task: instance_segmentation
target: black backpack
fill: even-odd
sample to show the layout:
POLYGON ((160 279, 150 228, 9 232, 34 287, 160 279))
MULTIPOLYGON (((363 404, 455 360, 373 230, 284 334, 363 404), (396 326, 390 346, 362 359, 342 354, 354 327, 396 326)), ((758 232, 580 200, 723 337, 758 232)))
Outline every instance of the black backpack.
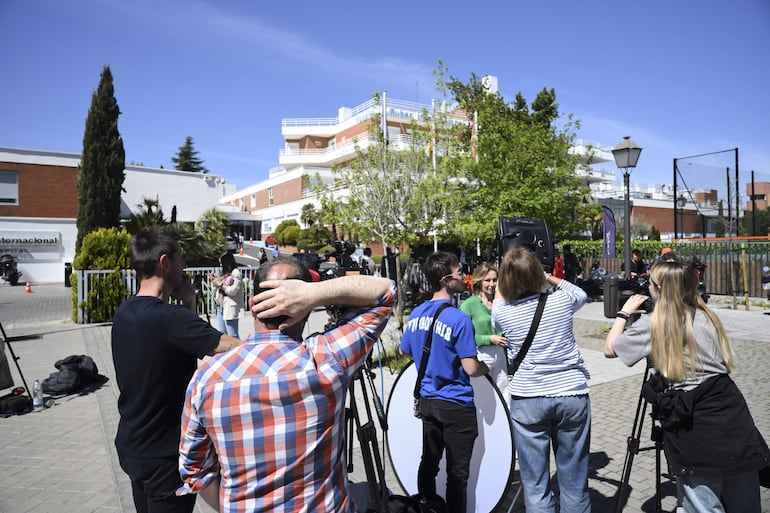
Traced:
POLYGON ((58 360, 54 365, 59 371, 50 374, 48 378, 44 379, 42 383, 43 392, 53 395, 64 395, 74 393, 96 380, 99 376, 98 369, 92 358, 86 355, 71 355, 61 360, 58 360))

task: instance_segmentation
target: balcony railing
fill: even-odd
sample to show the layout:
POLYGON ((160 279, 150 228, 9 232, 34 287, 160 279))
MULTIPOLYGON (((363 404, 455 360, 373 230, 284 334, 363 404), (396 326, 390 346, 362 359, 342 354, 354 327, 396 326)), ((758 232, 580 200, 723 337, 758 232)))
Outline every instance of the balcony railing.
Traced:
MULTIPOLYGON (((320 161, 326 161, 350 154, 355 150, 356 143, 362 150, 372 144, 376 143, 376 139, 367 133, 362 133, 345 142, 337 143, 334 147, 322 148, 305 148, 299 149, 285 148, 279 151, 279 157, 298 157, 309 156, 316 157, 320 161)), ((407 147, 411 144, 411 136, 408 134, 401 134, 389 138, 389 144, 396 149, 403 149, 407 147)))
MULTIPOLYGON (((388 98, 386 104, 388 118, 414 119, 418 121, 425 121, 424 114, 425 111, 430 112, 432 106, 409 101, 388 98)), ((347 120, 342 120, 338 117, 314 118, 282 118, 282 127, 323 126, 333 126, 347 120)), ((356 119, 357 122, 362 122, 377 114, 381 113, 381 107, 373 98, 351 109, 351 118, 356 119)), ((465 118, 461 116, 450 116, 450 120, 468 122, 465 118)))

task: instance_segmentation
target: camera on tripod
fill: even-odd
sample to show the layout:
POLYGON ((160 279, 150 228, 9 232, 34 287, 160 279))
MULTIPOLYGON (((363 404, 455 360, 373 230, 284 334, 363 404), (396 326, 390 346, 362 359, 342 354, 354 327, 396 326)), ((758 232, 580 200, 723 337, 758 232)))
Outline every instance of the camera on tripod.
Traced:
POLYGON ((332 243, 334 251, 325 253, 326 258, 334 257, 335 261, 334 265, 322 264, 319 272, 323 280, 330 279, 351 274, 360 274, 361 269, 357 262, 351 257, 356 249, 356 245, 350 242, 342 240, 337 240, 332 243))

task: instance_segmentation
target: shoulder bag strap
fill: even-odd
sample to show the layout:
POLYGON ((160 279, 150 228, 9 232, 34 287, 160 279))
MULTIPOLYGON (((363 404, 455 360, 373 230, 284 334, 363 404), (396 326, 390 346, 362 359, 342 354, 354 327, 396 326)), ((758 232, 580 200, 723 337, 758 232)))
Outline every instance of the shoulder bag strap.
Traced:
POLYGON ((514 374, 521 364, 532 343, 534 337, 540 322, 548 294, 544 292, 540 294, 539 300, 530 329, 520 350, 514 362, 508 364, 508 373, 510 379, 514 374))
POLYGON ((433 335, 435 324, 441 312, 451 304, 447 303, 442 303, 435 312, 433 320, 431 324, 426 343, 423 349, 423 357, 422 357, 414 390, 414 397, 417 398, 420 396, 420 392, 421 382, 424 376, 426 370, 431 348, 433 335))

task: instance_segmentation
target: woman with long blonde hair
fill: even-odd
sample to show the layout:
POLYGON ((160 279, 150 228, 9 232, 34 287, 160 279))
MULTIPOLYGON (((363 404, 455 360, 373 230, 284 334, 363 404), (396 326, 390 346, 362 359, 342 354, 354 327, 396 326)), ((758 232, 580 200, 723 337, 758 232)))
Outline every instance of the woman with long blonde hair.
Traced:
POLYGON ((733 350, 719 318, 704 303, 698 292, 698 276, 688 264, 671 261, 660 261, 650 269, 650 295, 654 302, 653 312, 649 314, 642 307, 648 296, 639 294, 631 296, 619 312, 605 341, 604 353, 607 358, 619 357, 629 367, 647 356, 655 372, 645 387, 663 428, 664 449, 670 473, 677 477, 678 505, 685 513, 732 511, 757 512, 761 510, 758 471, 770 465, 770 451, 756 428, 743 396, 728 374, 734 369, 733 350), (643 314, 630 327, 626 324, 634 314, 643 314))

